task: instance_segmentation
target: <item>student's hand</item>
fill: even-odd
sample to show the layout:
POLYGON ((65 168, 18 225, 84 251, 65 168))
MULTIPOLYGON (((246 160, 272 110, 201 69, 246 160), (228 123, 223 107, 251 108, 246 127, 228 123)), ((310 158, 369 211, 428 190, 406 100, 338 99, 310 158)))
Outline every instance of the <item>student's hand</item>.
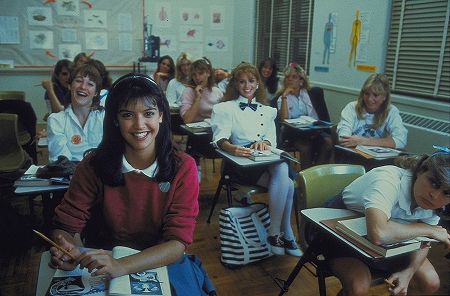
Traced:
POLYGON ((250 146, 250 149, 258 150, 260 151, 264 150, 268 150, 269 149, 269 145, 268 145, 263 141, 258 141, 254 143, 250 146))
POLYGON ((197 85, 194 90, 195 90, 195 91, 197 95, 197 97, 200 97, 203 89, 203 86, 201 85, 197 85))
POLYGON ((445 244, 445 247, 446 249, 450 248, 450 235, 445 228, 439 225, 428 225, 433 228, 433 232, 432 237, 436 239, 445 244))
POLYGON ((53 85, 52 81, 47 79, 43 79, 42 81, 42 85, 44 89, 48 92, 53 89, 53 85))
POLYGON ((169 73, 159 72, 157 72, 156 75, 160 78, 167 78, 169 75, 169 73))
POLYGON ((388 279, 391 283, 395 284, 395 287, 390 287, 392 286, 387 285, 390 295, 407 295, 407 290, 411 278, 407 277, 407 275, 401 271, 402 272, 397 272, 391 275, 388 279))
POLYGON ((113 258, 110 253, 108 253, 101 249, 95 249, 93 250, 87 250, 83 252, 78 256, 76 261, 80 264, 80 268, 87 268, 93 277, 94 276, 105 274, 110 278, 114 278, 128 273, 124 266, 118 262, 118 260, 113 258))
POLYGON ((351 135, 353 136, 340 136, 339 143, 339 145, 346 147, 354 147, 361 143, 361 139, 364 139, 360 137, 355 135, 351 135))
POLYGON ((285 97, 289 94, 294 94, 294 91, 292 87, 287 87, 282 94, 282 97, 285 97))
POLYGON ((233 155, 238 156, 249 157, 251 154, 251 150, 252 149, 241 146, 233 145, 230 150, 229 152, 233 155))
MULTIPOLYGON (((53 245, 50 249, 51 257, 50 261, 48 264, 49 267, 55 269, 72 270, 79 264, 76 262, 53 245)), ((55 242, 60 246, 71 253, 76 257, 81 253, 77 247, 73 244, 69 242, 60 234, 55 237, 55 242)))

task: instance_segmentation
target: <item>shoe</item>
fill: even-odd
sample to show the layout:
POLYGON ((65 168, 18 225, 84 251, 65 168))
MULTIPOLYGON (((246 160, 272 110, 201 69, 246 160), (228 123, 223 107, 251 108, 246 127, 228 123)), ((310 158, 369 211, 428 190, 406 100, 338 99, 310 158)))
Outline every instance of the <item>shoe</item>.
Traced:
POLYGON ((284 255, 285 253, 284 241, 283 241, 281 237, 282 237, 284 233, 282 231, 281 233, 274 236, 268 236, 267 238, 267 242, 268 242, 270 246, 270 250, 273 254, 278 255, 284 255))
POLYGON ((235 195, 234 200, 243 205, 244 206, 246 206, 253 203, 252 199, 250 198, 250 194, 242 191, 238 190, 235 195))
POLYGON ((288 240, 284 238, 281 238, 284 244, 285 252, 289 255, 293 256, 300 257, 303 255, 303 252, 299 249, 297 243, 296 244, 295 239, 293 240, 288 240))

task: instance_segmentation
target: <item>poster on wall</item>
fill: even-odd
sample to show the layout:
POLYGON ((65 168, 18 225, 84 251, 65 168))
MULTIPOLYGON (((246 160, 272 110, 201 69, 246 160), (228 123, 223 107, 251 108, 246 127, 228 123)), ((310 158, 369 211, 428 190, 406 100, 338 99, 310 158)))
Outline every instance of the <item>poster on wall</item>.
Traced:
POLYGON ((179 23, 181 24, 194 25, 202 25, 204 17, 203 13, 203 9, 199 8, 180 8, 179 13, 179 23))
POLYGON ((224 6, 211 6, 210 9, 210 17, 209 15, 210 21, 210 28, 213 30, 221 30, 225 29, 225 24, 224 20, 225 8, 224 6))
POLYGON ((30 44, 30 48, 36 48, 45 49, 49 48, 52 49, 54 48, 53 33, 52 31, 47 31, 41 30, 43 31, 37 31, 31 30, 28 32, 30 44))
POLYGON ((154 6, 154 23, 155 27, 159 27, 166 28, 171 26, 171 24, 170 19, 173 17, 172 12, 172 5, 166 2, 156 2, 154 6))
POLYGON ((87 28, 107 28, 107 15, 106 11, 100 10, 86 10, 84 14, 84 26, 87 28))
POLYGON ((62 15, 79 16, 80 14, 80 8, 79 6, 80 2, 74 1, 57 1, 56 4, 57 9, 57 13, 58 15, 62 15))
POLYGON ((213 36, 206 38, 206 42, 205 47, 206 45, 206 51, 211 52, 223 52, 228 51, 228 45, 227 47, 228 42, 228 38, 223 36, 215 37, 216 36, 213 36))
POLYGON ((28 25, 33 26, 52 26, 53 24, 52 10, 48 7, 27 7, 28 23, 28 25))
POLYGON ((180 26, 179 34, 179 41, 182 42, 201 42, 203 37, 202 36, 202 31, 203 31, 201 26, 180 26))
POLYGON ((77 53, 81 52, 81 45, 79 44, 61 44, 59 45, 58 46, 58 59, 66 59, 73 60, 77 53))
POLYGON ((360 12, 361 28, 361 29, 358 48, 356 57, 356 61, 359 62, 363 62, 367 61, 367 55, 369 38, 370 28, 370 19, 371 13, 368 11, 362 11, 364 12, 360 12))

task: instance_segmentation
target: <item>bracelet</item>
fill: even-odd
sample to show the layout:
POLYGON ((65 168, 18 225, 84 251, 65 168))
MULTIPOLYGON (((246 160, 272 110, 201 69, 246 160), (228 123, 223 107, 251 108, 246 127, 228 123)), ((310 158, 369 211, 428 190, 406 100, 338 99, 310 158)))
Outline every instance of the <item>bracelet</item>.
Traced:
POLYGON ((217 147, 220 149, 222 149, 222 146, 225 141, 229 141, 225 138, 223 138, 219 140, 216 142, 217 147))
POLYGON ((281 96, 281 99, 286 99, 286 97, 285 96, 281 96))

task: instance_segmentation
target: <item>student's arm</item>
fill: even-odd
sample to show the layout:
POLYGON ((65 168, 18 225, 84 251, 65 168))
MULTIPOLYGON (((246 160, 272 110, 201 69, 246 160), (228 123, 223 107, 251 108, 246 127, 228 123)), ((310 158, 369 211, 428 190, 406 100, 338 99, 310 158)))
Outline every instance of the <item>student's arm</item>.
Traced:
POLYGON ((51 80, 42 79, 42 84, 43 88, 47 91, 47 93, 51 107, 51 109, 52 113, 56 113, 63 110, 64 108, 60 103, 55 93, 53 88, 53 84, 51 80))
POLYGON ((410 281, 416 272, 424 263, 427 257, 429 250, 428 248, 411 252, 410 259, 410 263, 406 269, 394 273, 387 279, 397 286, 394 288, 390 288, 391 295, 406 295, 410 281))
POLYGON ((402 224, 389 220, 384 212, 376 208, 368 208, 365 212, 367 227, 367 231, 369 240, 376 245, 393 243, 419 236, 427 236, 438 240, 444 243, 448 247, 450 247, 450 237, 445 228, 437 225, 431 225, 419 222, 418 223, 402 224))
POLYGON ((289 113, 287 101, 287 95, 291 93, 292 91, 293 90, 289 87, 290 88, 286 88, 280 97, 281 103, 281 104, 279 108, 278 115, 281 121, 282 121, 289 118, 289 113))
POLYGON ((202 87, 197 85, 195 89, 189 88, 189 87, 184 90, 182 96, 182 100, 180 108, 180 115, 185 123, 192 123, 197 114, 198 109, 201 99, 201 91, 202 87))
POLYGON ((56 161, 59 155, 64 155, 71 160, 72 154, 68 146, 66 134, 65 117, 64 111, 59 113, 54 113, 49 116, 47 120, 47 135, 48 141, 49 161, 51 162, 56 161))
POLYGON ((396 145, 394 139, 390 137, 388 138, 369 138, 361 137, 356 135, 352 135, 350 136, 340 136, 339 140, 339 144, 345 147, 354 147, 358 145, 379 146, 392 148, 396 148, 396 145))

